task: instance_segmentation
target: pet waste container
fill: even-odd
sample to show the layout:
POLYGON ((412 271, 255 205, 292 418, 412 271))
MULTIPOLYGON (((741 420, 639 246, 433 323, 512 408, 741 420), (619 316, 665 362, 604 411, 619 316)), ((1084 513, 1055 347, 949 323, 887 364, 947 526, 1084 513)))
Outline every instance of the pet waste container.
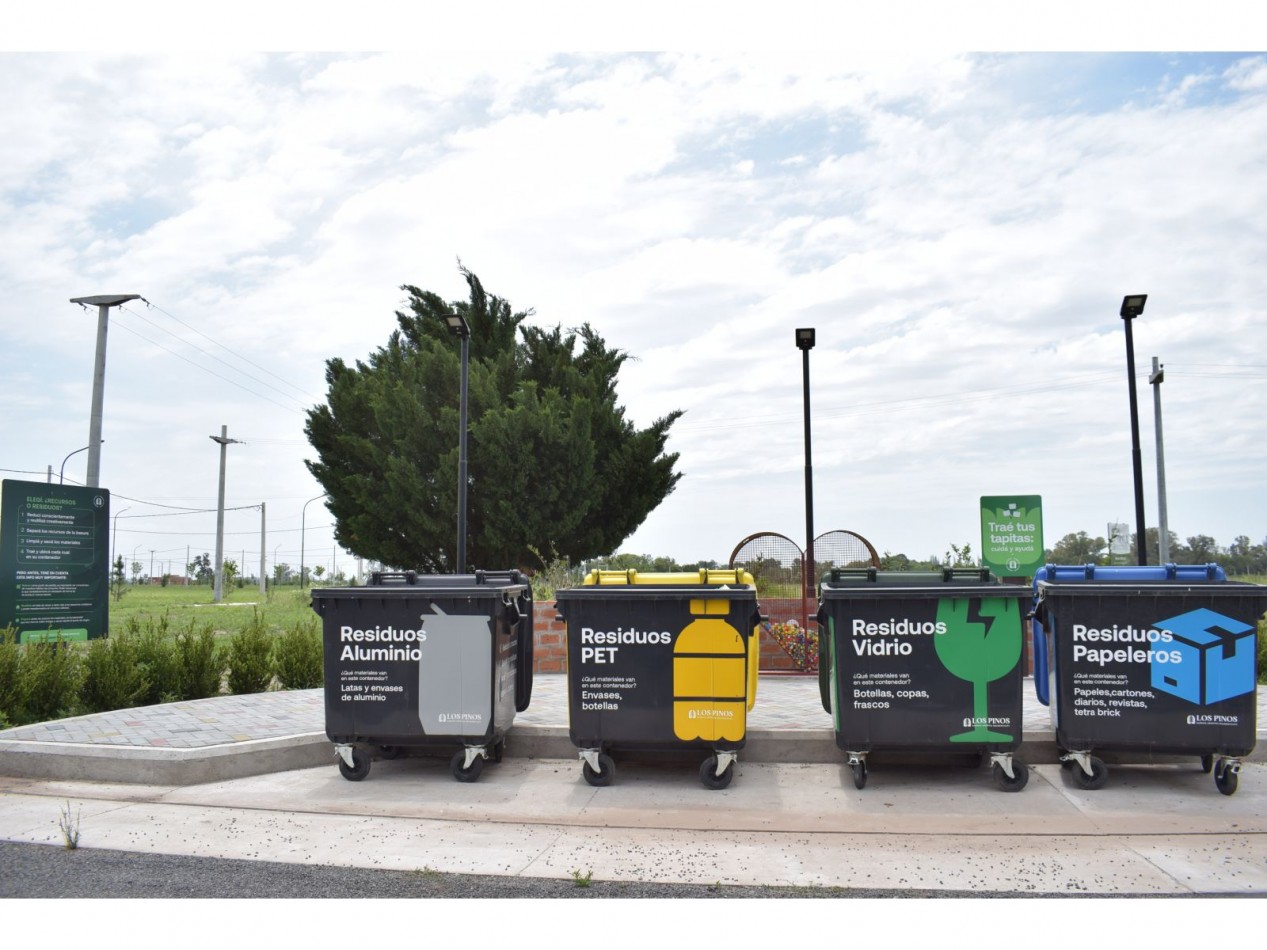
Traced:
POLYGON ((833 570, 821 580, 818 618, 821 652, 820 679, 825 707, 833 716, 837 746, 847 754, 856 787, 862 790, 868 778, 867 754, 877 750, 990 755, 995 783, 1005 791, 1020 791, 1028 781, 1028 766, 1013 754, 1022 741, 1023 628, 1021 603, 1031 596, 1027 587, 1002 584, 986 570, 947 569, 940 572, 885 572, 870 568, 833 570))
POLYGON ((324 687, 326 734, 335 745, 341 775, 354 782, 365 778, 370 769, 372 748, 383 758, 394 758, 403 751, 457 748, 451 759, 452 775, 461 782, 477 781, 486 760, 500 761, 506 736, 516 713, 529 707, 532 682, 533 609, 530 584, 516 571, 483 571, 465 575, 422 575, 414 573, 374 573, 366 587, 313 589, 311 606, 323 619, 324 687))
POLYGON ((700 766, 700 779, 707 788, 723 789, 732 782, 737 754, 746 742, 746 715, 756 701, 760 615, 753 578, 744 571, 702 569, 697 572, 640 574, 635 571, 593 571, 579 587, 558 590, 556 607, 566 624, 568 656, 569 738, 580 750, 583 777, 593 786, 609 786, 615 777, 613 750, 708 749, 711 753, 700 766))
POLYGON ((1063 765, 1072 766, 1073 781, 1084 790, 1100 789, 1107 783, 1108 769, 1097 752, 1198 757, 1204 772, 1213 771, 1216 788, 1228 796, 1236 791, 1242 757, 1251 753, 1256 741, 1257 696, 1256 665, 1258 624, 1267 608, 1267 586, 1228 581, 1218 564, 1166 566, 1045 566, 1035 575, 1033 633, 1036 695, 1049 708, 1063 765))

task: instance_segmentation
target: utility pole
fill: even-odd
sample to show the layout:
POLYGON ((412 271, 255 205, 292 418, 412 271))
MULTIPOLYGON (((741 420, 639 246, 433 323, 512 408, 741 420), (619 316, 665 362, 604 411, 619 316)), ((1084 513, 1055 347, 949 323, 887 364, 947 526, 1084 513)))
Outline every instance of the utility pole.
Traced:
POLYGON ((262 597, 266 596, 266 582, 265 578, 266 562, 266 533, 265 529, 266 517, 266 503, 262 502, 260 507, 261 515, 261 540, 260 545, 259 592, 262 597))
POLYGON ((1163 435, 1160 385, 1164 380, 1164 369, 1155 355, 1152 359, 1152 372, 1148 380, 1154 388, 1154 404, 1159 514, 1159 563, 1164 565, 1170 562, 1164 462, 1163 435))
POLYGON ((94 488, 99 486, 100 452, 107 336, 109 308, 141 297, 135 294, 117 294, 71 298, 70 302, 83 306, 94 305, 98 306, 98 319, 90 425, 86 486, 94 488))
POLYGON ((213 599, 215 603, 221 603, 223 595, 223 554, 226 462, 228 444, 240 444, 238 440, 228 439, 227 434, 227 426, 222 425, 221 436, 208 436, 220 445, 219 482, 216 541, 216 558, 214 568, 214 592, 213 599))

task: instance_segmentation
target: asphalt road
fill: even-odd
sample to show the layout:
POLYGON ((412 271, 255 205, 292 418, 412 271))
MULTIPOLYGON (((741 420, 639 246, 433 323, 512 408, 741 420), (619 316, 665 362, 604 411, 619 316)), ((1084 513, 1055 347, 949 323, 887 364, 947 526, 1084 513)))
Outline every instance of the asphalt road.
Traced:
POLYGON ((1035 896, 995 892, 884 890, 808 887, 764 887, 563 880, 539 878, 444 874, 428 870, 406 872, 183 856, 0 842, 0 898, 235 899, 604 899, 796 899, 981 898, 1035 896))

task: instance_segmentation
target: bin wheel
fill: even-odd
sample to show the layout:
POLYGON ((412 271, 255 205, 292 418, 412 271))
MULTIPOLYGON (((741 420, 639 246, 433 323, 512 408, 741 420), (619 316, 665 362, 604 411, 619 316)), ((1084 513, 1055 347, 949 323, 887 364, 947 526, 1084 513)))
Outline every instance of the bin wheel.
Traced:
POLYGON ((478 757, 473 760, 469 768, 465 768, 465 750, 460 750, 451 758, 450 765, 452 774, 459 782, 470 783, 477 781, 482 772, 484 764, 484 757, 478 757))
POLYGON ((1230 796, 1236 792, 1238 787, 1238 773, 1230 767, 1230 763, 1226 760, 1222 760, 1214 773, 1216 787, 1222 794, 1230 796))
POLYGON ((358 748, 352 751, 353 766, 349 767, 341 756, 337 759, 340 773, 348 781, 361 781, 370 773, 371 759, 367 753, 358 748))
POLYGON ((992 773, 995 784, 1004 792, 1019 792, 1027 785, 1029 774, 1028 766, 1023 762, 1014 758, 1012 761, 1013 777, 1009 777, 1000 764, 996 762, 992 768, 992 773))
POLYGON ((596 772, 588 762, 583 762, 582 771, 586 782, 595 787, 603 787, 611 785, 614 780, 615 770, 615 765, 612 757, 604 753, 598 756, 600 770, 596 772))
POLYGON ((1203 773, 1208 774, 1212 771, 1214 760, 1213 754, 1205 754, 1201 756, 1200 762, 1203 773))
POLYGON ((712 790, 720 790, 729 786, 733 779, 735 770, 733 764, 729 765, 722 773, 717 772, 718 758, 713 754, 702 762, 699 772, 701 782, 708 788, 712 790))
POLYGON ((400 757, 403 751, 400 746, 384 745, 379 748, 379 753, 380 757, 386 760, 392 760, 400 757))
POLYGON ((494 763, 500 763, 503 759, 505 747, 505 740, 502 739, 494 743, 490 751, 490 757, 494 763))
POLYGON ((1080 788, 1086 790, 1095 790, 1102 789, 1108 782, 1108 770, 1103 760, 1095 756, 1091 756, 1087 759, 1091 767, 1091 774, 1089 775, 1079 766, 1074 768, 1072 774, 1076 785, 1080 788))
POLYGON ((856 789, 860 790, 864 788, 866 784, 868 776, 868 771, 865 762, 861 761, 857 761, 850 766, 853 774, 853 778, 856 789))

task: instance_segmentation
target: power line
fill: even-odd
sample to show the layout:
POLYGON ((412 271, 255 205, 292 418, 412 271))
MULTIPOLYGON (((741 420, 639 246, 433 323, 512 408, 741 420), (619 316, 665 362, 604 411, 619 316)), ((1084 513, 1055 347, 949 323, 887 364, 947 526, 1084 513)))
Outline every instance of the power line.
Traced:
MULTIPOLYGON (((120 307, 121 310, 145 322, 156 329, 169 335, 183 344, 192 348, 204 356, 217 362, 234 372, 239 373, 255 383, 273 390, 284 398, 292 399, 296 398, 263 380, 258 378, 234 366, 223 359, 205 350, 150 320, 142 314, 126 307, 120 307)), ((177 356, 173 351, 167 350, 177 356)), ((252 366, 257 365, 251 362, 252 366)), ((149 342, 154 343, 151 339, 149 342)))

